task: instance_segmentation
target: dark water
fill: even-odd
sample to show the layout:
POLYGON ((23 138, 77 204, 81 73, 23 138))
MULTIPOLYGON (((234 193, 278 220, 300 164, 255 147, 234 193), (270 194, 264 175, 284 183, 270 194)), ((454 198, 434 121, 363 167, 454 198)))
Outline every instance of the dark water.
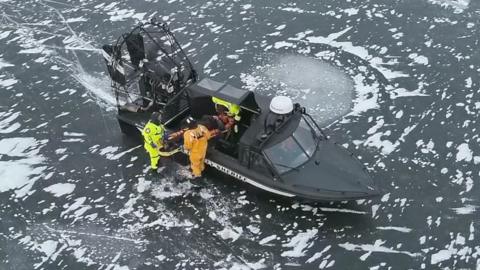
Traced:
POLYGON ((2 16, 0 38, 0 269, 370 269, 478 269, 480 263, 479 206, 480 153, 477 116, 480 109, 479 48, 480 2, 475 0, 335 1, 288 2, 284 1, 118 1, 110 3, 95 1, 61 2, 0 0, 2 16), (309 104, 311 112, 324 124, 329 135, 360 157, 386 194, 375 200, 336 204, 306 204, 272 196, 214 172, 208 174, 205 189, 194 191, 185 177, 188 169, 173 164, 162 179, 145 175, 147 162, 144 151, 137 142, 122 135, 116 122, 114 102, 98 48, 105 43, 110 43, 134 24, 153 16, 167 20, 188 52, 201 75, 267 94, 286 93, 309 104))

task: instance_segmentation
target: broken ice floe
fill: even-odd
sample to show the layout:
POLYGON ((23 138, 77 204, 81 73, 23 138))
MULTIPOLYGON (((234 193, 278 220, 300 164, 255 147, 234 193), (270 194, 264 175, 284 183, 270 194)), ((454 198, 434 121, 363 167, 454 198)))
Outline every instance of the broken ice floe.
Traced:
POLYGON ((76 185, 75 184, 67 183, 56 183, 58 184, 54 184, 43 189, 46 191, 52 193, 55 197, 59 197, 67 195, 67 194, 71 194, 74 190, 76 185))
POLYGON ((10 190, 15 190, 16 197, 22 197, 29 194, 35 182, 41 178, 47 167, 43 165, 45 158, 40 153, 40 149, 45 145, 46 141, 40 141, 32 137, 17 137, 13 138, 6 138, 0 139, 0 155, 5 155, 12 158, 6 161, 0 161, 0 192, 4 192, 10 190))

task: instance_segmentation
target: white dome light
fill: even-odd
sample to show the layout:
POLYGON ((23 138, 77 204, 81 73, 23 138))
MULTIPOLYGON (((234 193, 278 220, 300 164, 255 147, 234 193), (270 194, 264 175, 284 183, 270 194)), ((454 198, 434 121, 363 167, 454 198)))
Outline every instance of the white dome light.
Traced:
POLYGON ((277 96, 272 99, 269 107, 271 112, 278 114, 287 114, 293 111, 293 103, 291 99, 289 97, 285 96, 277 96))

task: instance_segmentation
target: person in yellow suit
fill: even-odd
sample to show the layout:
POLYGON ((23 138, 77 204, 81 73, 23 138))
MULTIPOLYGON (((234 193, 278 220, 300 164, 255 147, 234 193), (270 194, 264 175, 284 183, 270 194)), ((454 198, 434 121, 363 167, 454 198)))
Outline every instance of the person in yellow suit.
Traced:
POLYGON ((183 135, 184 137, 184 149, 188 152, 192 171, 194 177, 196 178, 201 177, 202 172, 205 168, 205 164, 204 162, 208 145, 208 141, 212 135, 208 129, 204 126, 197 123, 198 122, 191 117, 186 118, 186 122, 188 129, 183 135))
POLYGON ((150 121, 146 124, 142 131, 142 135, 144 139, 144 147, 148 153, 150 157, 151 166, 151 170, 156 172, 158 168, 158 163, 161 156, 161 150, 164 144, 163 140, 165 132, 165 128, 161 123, 161 114, 157 112, 153 112, 150 121))
POLYGON ((221 106, 225 107, 227 109, 228 113, 229 116, 234 117, 236 121, 240 121, 240 115, 239 115, 241 110, 240 106, 224 100, 217 97, 212 97, 212 101, 215 105, 215 108, 218 109, 220 105, 221 106))
POLYGON ((241 120, 240 113, 241 109, 240 106, 216 97, 212 97, 212 101, 215 105, 215 108, 219 116, 225 114, 229 117, 234 119, 234 123, 232 125, 235 132, 236 133, 238 133, 238 126, 235 124, 241 120))

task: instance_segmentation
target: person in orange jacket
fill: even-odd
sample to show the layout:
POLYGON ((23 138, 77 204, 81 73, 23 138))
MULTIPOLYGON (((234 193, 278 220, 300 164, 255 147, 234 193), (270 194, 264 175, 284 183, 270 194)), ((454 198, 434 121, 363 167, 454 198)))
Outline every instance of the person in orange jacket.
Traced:
POLYGON ((227 114, 227 108, 221 105, 218 106, 217 107, 217 115, 213 117, 215 117, 221 121, 223 123, 224 127, 225 130, 230 131, 236 124, 235 118, 227 114))
POLYGON ((208 141, 212 136, 209 130, 204 126, 197 123, 191 116, 186 119, 188 130, 184 132, 184 149, 188 152, 192 171, 194 177, 196 178, 201 177, 202 172, 205 168, 205 164, 204 162, 208 145, 208 141))

